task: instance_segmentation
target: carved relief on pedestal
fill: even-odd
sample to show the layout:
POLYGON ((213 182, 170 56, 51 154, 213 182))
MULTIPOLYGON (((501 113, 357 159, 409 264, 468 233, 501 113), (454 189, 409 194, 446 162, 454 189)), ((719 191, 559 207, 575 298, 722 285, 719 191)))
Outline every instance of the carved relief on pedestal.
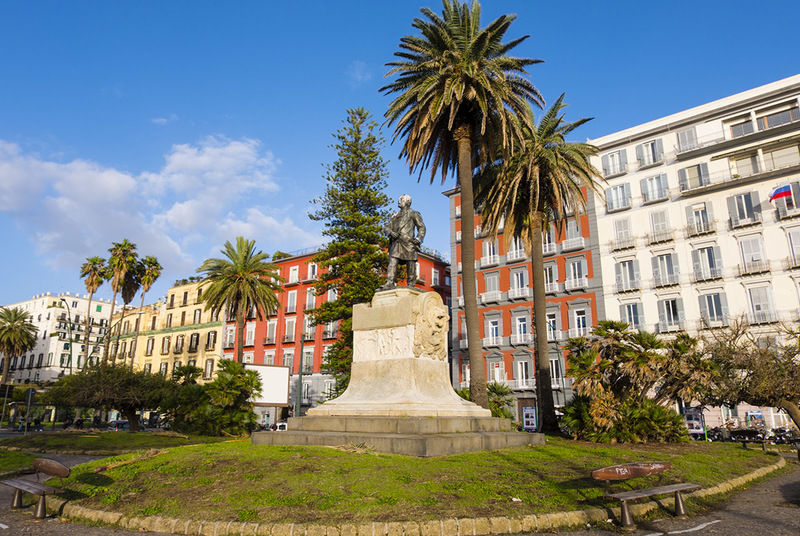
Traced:
POLYGON ((357 355, 359 360, 369 360, 396 357, 411 356, 411 326, 396 327, 354 332, 354 360, 357 355))
POLYGON ((439 295, 434 293, 427 293, 418 297, 414 302, 413 313, 415 318, 414 341, 413 352, 416 357, 425 357, 445 361, 447 356, 447 336, 449 321, 448 312, 439 295))

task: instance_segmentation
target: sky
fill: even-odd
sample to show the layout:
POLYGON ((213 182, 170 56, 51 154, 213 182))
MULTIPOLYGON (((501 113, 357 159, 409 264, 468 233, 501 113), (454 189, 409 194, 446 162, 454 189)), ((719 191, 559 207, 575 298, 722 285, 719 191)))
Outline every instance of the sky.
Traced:
MULTIPOLYGON (((379 91, 402 36, 418 34, 411 24, 423 6, 442 12, 439 0, 277 2, 273 0, 224 2, 193 0, 118 2, 99 1, 9 0, 0 5, 0 305, 14 304, 44 292, 86 293, 79 271, 87 256, 107 257, 112 243, 127 239, 136 244, 139 256, 155 255, 165 269, 145 300, 149 303, 164 295, 176 280, 192 276, 205 259, 220 256, 221 245, 239 235, 255 240, 259 250, 291 252, 323 244, 322 224, 307 217, 325 187, 325 166, 335 162, 334 133, 343 126, 347 108, 365 106, 381 126, 389 174, 387 193, 394 199, 407 192, 428 226, 425 246, 449 254, 448 199, 440 193, 455 186, 455 178, 431 183, 429 172, 411 174, 384 116, 392 97, 379 91)), ((800 15, 800 2, 776 0, 757 6, 740 0, 689 2, 564 2, 486 0, 482 5, 483 26, 505 13, 518 15, 507 34, 507 40, 529 35, 512 53, 545 61, 529 68, 529 78, 549 103, 566 93, 567 119, 595 118, 575 132, 575 141, 598 137, 800 73, 794 22, 800 15)), ((96 296, 111 299, 110 285, 104 284, 96 296)))

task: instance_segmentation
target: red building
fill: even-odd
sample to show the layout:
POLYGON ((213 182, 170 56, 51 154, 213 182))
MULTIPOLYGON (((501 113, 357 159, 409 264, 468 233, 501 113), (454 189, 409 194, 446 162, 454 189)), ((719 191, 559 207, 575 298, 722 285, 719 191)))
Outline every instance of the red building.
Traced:
MULTIPOLYGON (((532 328, 533 301, 534 297, 530 283, 531 262, 519 240, 513 240, 507 248, 502 232, 495 240, 482 233, 480 215, 469 225, 461 219, 460 189, 454 189, 443 193, 450 199, 451 229, 451 258, 455 261, 451 334, 451 372, 456 388, 468 386, 469 374, 461 263, 461 233, 475 233, 476 274, 482 347, 487 369, 487 381, 503 383, 512 388, 517 399, 516 416, 520 419, 522 408, 535 406, 534 343, 532 328)), ((590 196, 586 208, 586 214, 573 217, 558 231, 552 223, 543 243, 546 289, 547 311, 547 335, 552 347, 550 356, 552 385, 556 407, 563 406, 571 396, 571 381, 564 374, 564 356, 559 344, 568 338, 587 334, 604 313, 602 307, 598 310, 598 299, 602 299, 602 285, 598 252, 594 212, 594 198, 590 196)))
MULTIPOLYGON (((263 320, 248 318, 245 327, 243 358, 245 363, 289 366, 292 375, 298 374, 302 366, 303 382, 302 404, 305 409, 326 398, 335 385, 333 377, 321 372, 324 352, 338 337, 338 325, 334 323, 317 326, 311 326, 305 311, 317 307, 326 300, 336 299, 330 291, 327 295, 316 296, 314 286, 320 272, 318 266, 310 260, 318 252, 315 248, 293 253, 290 257, 274 261, 284 279, 283 290, 278 296, 281 306, 276 313, 263 320)), ((416 288, 439 293, 449 308, 451 295, 449 263, 437 257, 421 253, 418 260, 418 279, 416 288)), ((229 318, 226 323, 223 336, 223 357, 232 358, 236 355, 235 319, 229 318)), ((290 398, 292 405, 296 399, 296 380, 291 380, 290 398)), ((279 415, 273 415, 269 422, 274 422, 279 415)))

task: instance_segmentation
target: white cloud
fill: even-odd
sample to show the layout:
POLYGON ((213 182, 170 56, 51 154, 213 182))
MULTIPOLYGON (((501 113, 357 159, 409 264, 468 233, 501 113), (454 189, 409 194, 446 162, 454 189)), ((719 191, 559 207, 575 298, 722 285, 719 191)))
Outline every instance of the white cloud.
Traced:
POLYGON ((352 88, 357 88, 372 79, 372 75, 368 68, 366 62, 355 60, 347 68, 346 74, 352 88))
POLYGON ((151 123, 161 126, 165 125, 171 122, 177 121, 178 117, 176 114, 172 113, 168 117, 164 117, 154 118, 150 119, 151 123))

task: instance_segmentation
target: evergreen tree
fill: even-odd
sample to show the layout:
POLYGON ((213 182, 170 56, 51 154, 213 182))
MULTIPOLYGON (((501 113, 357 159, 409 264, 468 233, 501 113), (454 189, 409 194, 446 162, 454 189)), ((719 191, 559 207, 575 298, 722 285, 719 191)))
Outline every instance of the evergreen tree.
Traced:
POLYGON ((356 304, 369 302, 378 288, 383 284, 387 261, 386 240, 382 233, 383 225, 388 217, 390 200, 384 191, 388 174, 386 163, 380 154, 384 141, 377 130, 378 126, 366 109, 359 107, 347 110, 345 125, 334 134, 337 159, 332 165, 326 166, 326 191, 321 197, 312 201, 319 208, 309 216, 312 220, 325 222, 323 233, 331 241, 311 259, 321 268, 319 278, 315 285, 317 296, 333 291, 335 299, 324 300, 318 308, 307 311, 316 325, 339 322, 339 338, 325 353, 323 370, 337 379, 336 394, 341 393, 348 386, 353 354, 352 307, 356 304))

